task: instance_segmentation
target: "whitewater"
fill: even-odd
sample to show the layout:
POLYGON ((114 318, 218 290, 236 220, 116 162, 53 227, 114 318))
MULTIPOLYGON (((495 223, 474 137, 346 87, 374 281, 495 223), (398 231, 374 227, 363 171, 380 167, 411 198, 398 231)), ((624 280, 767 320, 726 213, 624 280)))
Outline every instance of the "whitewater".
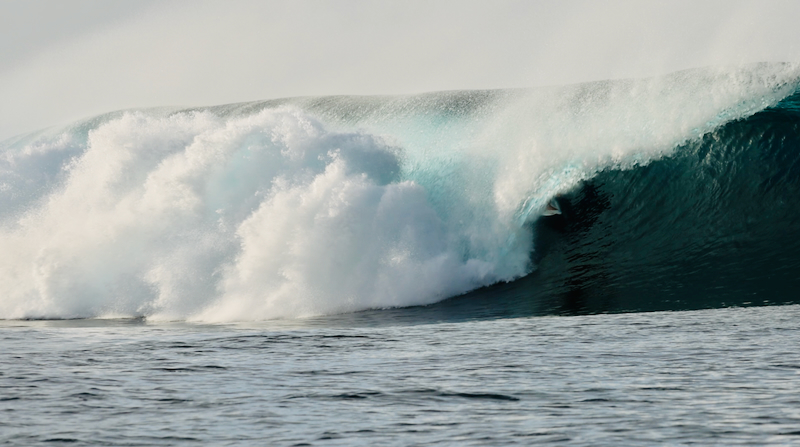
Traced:
POLYGON ((563 196, 602 172, 632 170, 674 155, 681 146, 778 104, 795 93, 800 83, 800 66, 793 64, 760 64, 737 67, 694 69, 648 79, 607 81, 533 89, 441 92, 408 96, 350 96, 294 98, 188 109, 160 108, 113 112, 71 124, 9 139, 0 145, 0 319, 146 318, 150 321, 226 322, 305 317, 430 304, 493 284, 513 282, 537 270, 535 223, 552 197, 563 196))

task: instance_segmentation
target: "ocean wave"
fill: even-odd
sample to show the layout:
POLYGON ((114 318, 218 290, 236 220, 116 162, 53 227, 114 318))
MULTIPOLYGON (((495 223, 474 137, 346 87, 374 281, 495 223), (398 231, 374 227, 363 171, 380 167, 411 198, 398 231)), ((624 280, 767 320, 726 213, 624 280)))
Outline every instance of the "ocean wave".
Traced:
MULTIPOLYGON (((610 81, 540 89, 445 92, 403 97, 333 97, 284 99, 187 110, 161 109, 117 112, 0 143, 0 318, 88 318, 124 316, 174 320, 223 321, 287 318, 433 303, 499 282, 513 289, 509 294, 534 301, 590 289, 602 296, 618 296, 621 289, 647 294, 652 287, 664 293, 689 283, 667 281, 683 270, 719 277, 721 270, 741 276, 718 259, 732 259, 728 248, 764 236, 771 249, 755 244, 761 260, 785 259, 792 251, 793 197, 792 132, 800 68, 791 64, 760 64, 743 67, 691 70, 653 79, 610 81), (540 219, 541 212, 554 196, 564 205, 562 215, 540 219), (754 230, 746 223, 768 215, 754 230), (618 273, 645 270, 642 276, 618 273)), ((782 270, 788 279, 797 267, 791 257, 782 270)))

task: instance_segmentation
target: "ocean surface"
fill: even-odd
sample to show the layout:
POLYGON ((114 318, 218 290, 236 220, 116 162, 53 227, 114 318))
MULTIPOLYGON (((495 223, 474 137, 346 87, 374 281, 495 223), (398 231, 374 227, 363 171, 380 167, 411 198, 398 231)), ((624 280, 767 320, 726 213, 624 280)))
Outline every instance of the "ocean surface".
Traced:
POLYGON ((800 442, 800 306, 776 306, 691 311, 512 318, 491 320, 414 322, 426 308, 407 309, 404 324, 377 314, 266 323, 211 325, 179 323, 150 324, 140 320, 9 321, 0 324, 0 442, 4 445, 92 445, 115 446, 176 445, 588 445, 794 445, 800 442))
POLYGON ((419 445, 428 444, 711 445, 800 443, 797 351, 800 274, 800 65, 786 62, 686 70, 658 77, 526 89, 438 92, 407 96, 351 96, 290 98, 199 108, 159 108, 119 111, 0 141, 0 444, 140 445, 194 443, 229 445, 419 445))

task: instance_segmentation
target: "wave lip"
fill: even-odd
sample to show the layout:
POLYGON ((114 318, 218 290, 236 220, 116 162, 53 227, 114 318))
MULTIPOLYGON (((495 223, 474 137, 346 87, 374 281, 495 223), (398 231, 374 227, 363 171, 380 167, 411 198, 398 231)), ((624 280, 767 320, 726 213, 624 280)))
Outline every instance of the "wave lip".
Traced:
POLYGON ((71 126, 0 143, 0 318, 62 318, 116 316, 220 321, 286 318, 432 303, 483 286, 524 277, 535 268, 533 224, 555 194, 569 194, 585 182, 609 172, 636 172, 726 127, 775 105, 796 91, 800 74, 793 64, 763 64, 729 69, 692 70, 652 79, 601 82, 545 89, 438 93, 406 97, 345 97, 288 99, 181 111, 165 109, 113 113, 71 126))

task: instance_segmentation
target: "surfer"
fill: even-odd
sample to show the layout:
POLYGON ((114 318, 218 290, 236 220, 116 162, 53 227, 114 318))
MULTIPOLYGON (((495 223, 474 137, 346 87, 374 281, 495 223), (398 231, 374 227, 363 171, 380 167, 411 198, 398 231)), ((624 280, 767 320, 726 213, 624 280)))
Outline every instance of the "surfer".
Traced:
POLYGON ((548 203, 542 213, 543 216, 549 216, 558 215, 562 214, 557 198, 552 198, 548 203))

